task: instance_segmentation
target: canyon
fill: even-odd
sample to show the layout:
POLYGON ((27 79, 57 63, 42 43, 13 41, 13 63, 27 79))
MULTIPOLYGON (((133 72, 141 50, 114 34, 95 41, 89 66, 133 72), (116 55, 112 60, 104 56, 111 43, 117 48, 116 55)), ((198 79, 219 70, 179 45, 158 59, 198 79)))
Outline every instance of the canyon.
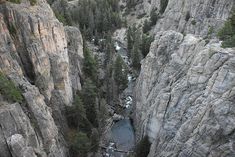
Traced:
MULTIPOLYGON (((115 54, 109 58, 115 60, 119 53, 127 66, 129 83, 126 88, 118 94, 115 83, 109 80, 105 82, 115 89, 109 89, 105 92, 111 95, 112 99, 104 103, 109 110, 107 121, 111 124, 106 124, 107 135, 102 135, 99 143, 106 148, 115 143, 115 149, 133 152, 135 145, 145 137, 149 139, 150 145, 148 157, 229 157, 235 156, 235 98, 235 47, 224 48, 221 41, 217 35, 234 13, 235 1, 231 0, 136 0, 134 6, 127 11, 127 1, 120 1, 121 17, 126 19, 126 26, 117 29, 112 37, 116 42, 111 46, 116 48, 115 54), (144 27, 145 21, 150 19, 153 12, 158 16, 156 22, 147 33, 153 37, 148 55, 142 57, 140 70, 135 70, 129 65, 132 61, 128 53, 127 28, 137 24, 140 30, 144 27)), ((75 100, 75 96, 80 93, 83 88, 86 78, 83 72, 84 48, 87 44, 94 56, 98 55, 102 66, 98 67, 100 80, 105 80, 106 72, 104 68, 105 60, 104 54, 99 47, 94 46, 93 41, 84 37, 80 28, 76 25, 68 26, 57 19, 53 10, 62 12, 59 0, 50 5, 46 0, 38 0, 33 6, 31 1, 23 0, 19 4, 6 1, 0 3, 0 74, 3 74, 19 88, 22 94, 23 100, 19 102, 6 99, 0 88, 0 157, 71 157, 68 141, 65 134, 70 131, 68 121, 66 117, 66 109, 72 106, 75 100)), ((89 156, 100 157, 105 155, 118 157, 126 155, 111 152, 107 155, 113 148, 112 148, 88 154, 89 156)), ((69 10, 73 10, 79 1, 67 1, 69 10)), ((106 89, 101 86, 100 90, 106 89)))

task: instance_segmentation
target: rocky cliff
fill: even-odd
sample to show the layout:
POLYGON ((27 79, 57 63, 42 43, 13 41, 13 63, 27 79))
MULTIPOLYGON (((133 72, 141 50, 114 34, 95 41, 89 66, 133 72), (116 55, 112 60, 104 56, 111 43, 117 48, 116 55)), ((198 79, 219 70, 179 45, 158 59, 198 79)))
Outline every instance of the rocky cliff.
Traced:
MULTIPOLYGON (((235 156, 235 133, 235 115, 234 111, 235 95, 235 50, 231 48, 221 48, 221 42, 216 39, 214 35, 229 16, 234 5, 234 0, 197 0, 193 1, 187 0, 181 1, 173 0, 169 0, 167 7, 155 27, 155 39, 151 46, 150 52, 142 62, 141 72, 137 81, 135 92, 136 103, 135 120, 137 135, 137 140, 146 135, 148 135, 152 143, 149 157, 172 157, 176 156, 183 157, 207 157, 222 157, 235 156), (213 26, 213 32, 210 38, 208 38, 208 33, 213 26)), ((151 8, 159 8, 160 1, 155 0, 151 8)))
POLYGON ((82 49, 83 45, 82 38, 80 32, 77 28, 69 27, 64 27, 55 17, 53 12, 45 0, 39 0, 32 6, 29 1, 23 0, 20 4, 16 4, 8 2, 0 5, 0 71, 17 85, 21 89, 24 99, 23 103, 13 103, 3 99, 0 103, 0 157, 27 157, 40 156, 63 157, 68 156, 63 134, 67 127, 63 113, 65 105, 71 105, 75 92, 81 89, 80 79, 81 71, 81 61, 83 57, 82 49))

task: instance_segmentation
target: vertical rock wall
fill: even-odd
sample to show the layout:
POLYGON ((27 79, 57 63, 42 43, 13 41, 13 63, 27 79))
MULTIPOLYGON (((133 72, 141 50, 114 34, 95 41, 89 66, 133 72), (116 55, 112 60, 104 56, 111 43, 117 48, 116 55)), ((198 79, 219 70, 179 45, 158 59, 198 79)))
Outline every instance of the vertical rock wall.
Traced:
MULTIPOLYGON (((135 124, 137 132, 137 140, 145 135, 149 136, 152 143, 149 157, 172 157, 176 156, 181 157, 222 157, 235 156, 235 133, 234 99, 235 95, 235 73, 234 69, 235 61, 235 50, 231 48, 225 49, 221 48, 221 42, 216 39, 215 35, 218 30, 224 23, 231 13, 235 2, 232 0, 197 0, 193 1, 185 0, 182 1, 170 0, 164 13, 162 14, 155 27, 155 39, 151 46, 150 52, 142 62, 141 72, 136 84, 135 93, 136 103, 135 120, 135 124), (209 32, 213 33, 208 37, 209 32)), ((154 1, 154 7, 158 9, 160 5, 159 1, 154 1)))
POLYGON ((28 1, 22 1, 21 4, 13 4, 8 2, 0 5, 0 71, 19 86, 25 99, 23 104, 13 104, 4 100, 0 102, 0 156, 7 157, 21 157, 25 156, 29 157, 38 156, 63 157, 68 156, 68 151, 61 132, 66 130, 66 121, 63 114, 65 105, 71 105, 75 91, 81 89, 80 81, 81 71, 81 61, 83 57, 83 47, 82 38, 79 30, 72 27, 64 28, 62 24, 56 19, 49 5, 43 0, 38 0, 36 5, 32 6, 28 1), (77 35, 73 36, 70 31, 77 35))

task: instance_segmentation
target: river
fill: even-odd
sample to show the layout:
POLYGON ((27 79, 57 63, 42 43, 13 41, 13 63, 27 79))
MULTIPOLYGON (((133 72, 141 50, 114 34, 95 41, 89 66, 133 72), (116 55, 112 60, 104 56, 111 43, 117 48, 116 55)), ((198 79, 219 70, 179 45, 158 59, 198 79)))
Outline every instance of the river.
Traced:
POLYGON ((109 148, 107 151, 107 156, 110 157, 125 157, 129 154, 127 153, 114 151, 114 149, 127 152, 132 151, 133 151, 135 144, 135 136, 133 127, 131 121, 130 116, 133 108, 132 104, 133 100, 133 88, 135 79, 132 75, 132 71, 130 67, 130 61, 128 57, 127 51, 123 44, 117 41, 116 41, 115 45, 117 53, 122 57, 124 61, 127 65, 129 70, 128 77, 128 87, 123 91, 122 96, 123 100, 122 101, 122 106, 125 106, 125 110, 124 108, 122 115, 124 119, 118 121, 113 124, 111 130, 111 137, 109 145, 110 150, 109 148))

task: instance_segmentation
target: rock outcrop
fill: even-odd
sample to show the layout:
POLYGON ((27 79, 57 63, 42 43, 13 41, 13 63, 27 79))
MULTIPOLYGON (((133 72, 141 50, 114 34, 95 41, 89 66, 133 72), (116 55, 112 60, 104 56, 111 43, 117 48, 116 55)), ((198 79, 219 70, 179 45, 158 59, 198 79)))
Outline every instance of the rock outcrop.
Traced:
MULTIPOLYGON (((229 16, 231 12, 232 8, 235 3, 234 0, 193 0, 195 1, 187 0, 180 1, 174 0, 169 0, 169 1, 165 10, 163 14, 159 13, 160 18, 157 23, 155 27, 155 32, 166 30, 175 30, 184 34, 190 33, 198 35, 205 37, 209 35, 214 32, 217 32, 223 25, 225 21, 229 16)), ((152 0, 154 4, 154 8, 159 12, 161 7, 160 0, 156 1, 157 0, 152 0)))
POLYGON ((213 33, 218 31, 224 23, 227 18, 228 18, 235 3, 234 0, 185 0, 180 1, 176 0, 136 0, 136 6, 128 17, 128 21, 132 21, 129 23, 143 23, 145 19, 147 19, 150 17, 151 11, 155 12, 158 16, 157 24, 154 28, 154 35, 159 31, 174 30, 186 34, 188 33, 200 35, 204 37, 210 36, 213 33), (161 6, 161 2, 166 4, 161 6))
POLYGON ((21 90, 25 101, 21 104, 13 104, 9 102, 1 102, 0 107, 0 157, 21 157, 26 156, 31 157, 36 156, 63 157, 68 156, 68 151, 63 137, 61 132, 65 131, 67 127, 63 113, 65 105, 71 105, 75 92, 81 89, 80 81, 82 53, 83 44, 81 35, 78 29, 71 27, 64 28, 63 24, 56 19, 53 12, 45 0, 38 0, 36 5, 31 6, 29 1, 23 1, 19 4, 7 3, 0 5, 0 71, 15 83, 21 90))
MULTIPOLYGON (((169 0, 168 6, 155 27, 155 39, 151 46, 150 52, 142 62, 141 72, 137 81, 135 92, 136 105, 135 112, 135 125, 137 133, 137 140, 147 134, 152 143, 149 157, 190 157, 222 157, 235 156, 235 133, 235 114, 234 110, 235 96, 235 50, 231 48, 221 48, 221 42, 217 40, 213 34, 208 38, 209 27, 214 27, 214 35, 229 16, 234 4, 233 0, 220 1, 222 0, 206 1, 197 0, 193 1, 186 0, 184 1, 169 0), (186 13, 190 15, 186 21, 185 19, 186 13), (192 24, 192 20, 195 20, 196 24, 192 24)), ((155 1, 156 5, 159 2, 155 1)))
POLYGON ((82 76, 82 69, 83 51, 83 41, 81 33, 78 28, 69 26, 66 26, 65 28, 67 40, 68 46, 69 64, 70 71, 69 72, 74 93, 75 92, 78 90, 81 90, 81 86, 80 79, 82 76))

